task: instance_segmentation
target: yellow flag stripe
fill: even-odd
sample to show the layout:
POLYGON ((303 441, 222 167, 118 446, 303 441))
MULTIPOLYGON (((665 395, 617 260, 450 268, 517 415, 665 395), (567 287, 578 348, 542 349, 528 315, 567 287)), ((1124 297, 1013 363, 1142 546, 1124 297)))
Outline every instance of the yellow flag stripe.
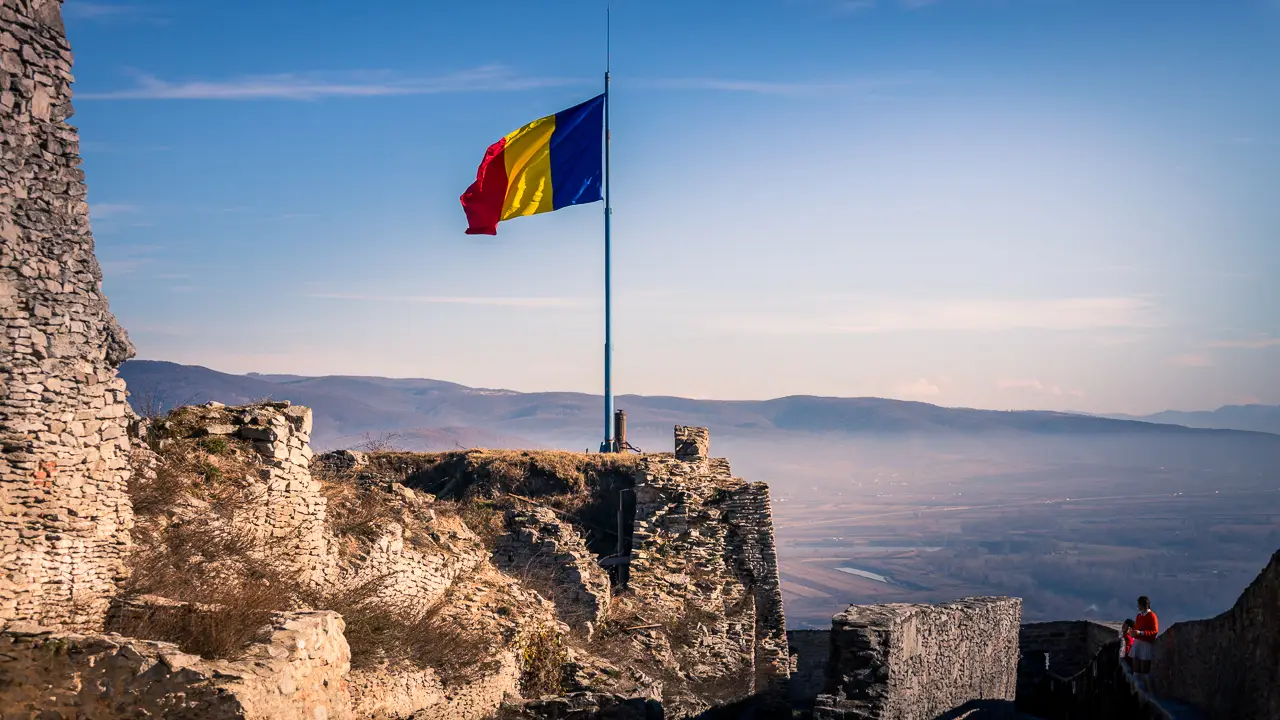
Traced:
POLYGON ((508 181, 507 192, 501 215, 502 220, 554 210, 553 201, 550 141, 555 128, 556 115, 551 115, 532 122, 507 135, 503 155, 508 181))

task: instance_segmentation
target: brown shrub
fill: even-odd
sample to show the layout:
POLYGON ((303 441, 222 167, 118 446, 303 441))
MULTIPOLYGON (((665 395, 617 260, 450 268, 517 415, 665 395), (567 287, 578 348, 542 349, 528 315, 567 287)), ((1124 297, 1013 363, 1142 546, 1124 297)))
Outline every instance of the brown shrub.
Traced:
POLYGON ((519 662, 521 674, 521 692, 523 696, 531 698, 559 694, 563 691, 565 666, 568 660, 568 655, 561 636, 554 628, 540 627, 526 633, 520 642, 519 651, 519 662))
POLYGON ((151 466, 136 466, 128 479, 127 492, 131 499, 135 516, 141 518, 156 517, 173 508, 186 492, 188 480, 182 468, 170 460, 166 461, 162 456, 151 466))

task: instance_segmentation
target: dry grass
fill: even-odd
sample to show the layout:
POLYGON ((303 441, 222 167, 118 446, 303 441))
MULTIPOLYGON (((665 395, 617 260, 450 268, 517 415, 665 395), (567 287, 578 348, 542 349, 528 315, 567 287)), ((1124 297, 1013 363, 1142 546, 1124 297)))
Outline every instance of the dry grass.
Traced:
POLYGON ((404 663, 434 670, 447 687, 462 684, 493 670, 496 665, 494 638, 477 628, 471 627, 448 615, 448 597, 420 610, 396 609, 377 603, 375 599, 387 578, 377 578, 336 592, 304 594, 305 602, 310 606, 332 610, 342 615, 345 622, 345 635, 351 650, 351 662, 354 669, 404 663))
POLYGON ((360 487, 356 474, 349 471, 333 471, 318 465, 313 465, 313 477, 321 481, 321 492, 326 498, 326 520, 328 528, 335 536, 371 540, 382 534, 388 522, 401 520, 401 510, 386 491, 369 485, 360 487))
MULTIPOLYGON (((270 562, 271 554, 265 538, 243 532, 243 526, 262 505, 263 484, 257 479, 262 466, 258 454, 244 443, 216 435, 197 439, 188 437, 201 423, 200 408, 181 408, 153 422, 148 444, 156 454, 133 474, 128 487, 136 517, 130 575, 121 588, 123 595, 153 595, 188 604, 185 608, 169 608, 126 619, 128 624, 114 630, 139 637, 175 642, 186 651, 209 658, 236 658, 259 637, 274 613, 296 606, 294 582, 270 562)), ((147 460, 144 453, 137 453, 135 460, 147 460)))
POLYGON ((369 459, 372 468, 383 475, 404 478, 407 484, 434 494, 444 500, 492 499, 510 493, 531 497, 562 510, 571 510, 591 495, 593 489, 606 485, 613 478, 631 480, 638 464, 638 456, 617 454, 589 454, 560 451, 470 450, 438 453, 374 453, 369 459))

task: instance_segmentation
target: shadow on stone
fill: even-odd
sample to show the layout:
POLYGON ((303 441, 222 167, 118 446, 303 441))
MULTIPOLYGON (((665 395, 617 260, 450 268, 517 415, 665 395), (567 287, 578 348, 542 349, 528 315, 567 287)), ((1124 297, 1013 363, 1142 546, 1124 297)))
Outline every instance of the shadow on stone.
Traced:
POLYGON ((937 716, 934 720, 1012 720, 1015 716, 1015 704, 1012 700, 994 699, 970 701, 959 707, 937 716))

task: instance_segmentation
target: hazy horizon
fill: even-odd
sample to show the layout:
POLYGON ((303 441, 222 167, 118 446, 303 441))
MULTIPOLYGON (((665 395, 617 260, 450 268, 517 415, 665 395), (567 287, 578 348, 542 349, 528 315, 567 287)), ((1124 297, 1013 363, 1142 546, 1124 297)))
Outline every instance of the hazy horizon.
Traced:
MULTIPOLYGON (((427 380, 451 383, 477 390, 507 391, 525 394, 546 393, 573 393, 602 398, 602 393, 588 390, 568 390, 560 388, 527 389, 505 386, 480 384, 472 385, 458 382, 448 378, 404 375, 380 375, 365 373, 328 373, 317 375, 292 372, 262 372, 256 371, 232 372, 200 363, 179 363, 166 359, 135 357, 132 361, 169 363, 201 367, 220 373, 245 376, 295 376, 311 378, 328 377, 376 378, 395 380, 427 380)), ((1087 412, 1051 407, 1013 408, 954 405, 939 401, 933 402, 916 398, 897 397, 882 395, 828 395, 801 392, 784 395, 765 397, 704 397, 663 393, 637 393, 627 392, 614 396, 672 397, 686 399, 725 402, 745 402, 773 400, 801 396, 847 399, 871 398, 909 402, 920 402, 946 408, 1002 411, 1013 410, 1052 412, 1065 412, 1089 415, 1130 415, 1122 412, 1087 412)), ((1134 414, 1134 418, 1162 412, 1203 412, 1219 409, 1228 405, 1210 407, 1192 408, 1163 408, 1152 413, 1134 414)), ((1262 403, 1252 403, 1260 406, 1269 407, 1273 405, 1262 403)))

